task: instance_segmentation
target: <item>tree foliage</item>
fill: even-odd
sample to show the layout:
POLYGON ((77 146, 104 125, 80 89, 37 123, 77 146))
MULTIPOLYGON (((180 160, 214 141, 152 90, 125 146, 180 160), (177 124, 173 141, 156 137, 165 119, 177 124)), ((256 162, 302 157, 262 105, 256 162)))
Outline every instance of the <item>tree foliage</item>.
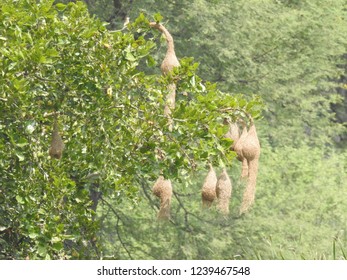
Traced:
POLYGON ((65 0, 2 0, 0 4, 0 258, 23 259, 301 259, 346 259, 347 238, 345 225, 346 153, 342 150, 335 151, 333 137, 341 133, 343 127, 334 120, 340 98, 335 92, 344 93, 345 62, 341 59, 346 52, 345 0, 257 1, 196 0, 192 1, 123 1, 87 0, 80 2, 65 0), (250 115, 264 120, 256 122, 262 149, 260 161, 255 205, 247 215, 238 215, 245 183, 238 180, 241 167, 229 150, 231 141, 225 138, 224 117, 247 119, 250 115), (200 192, 208 162, 212 162, 218 174, 226 165, 233 184, 230 215, 222 217, 215 207, 202 212, 200 192), (181 66, 164 78, 160 73, 159 66, 165 54, 166 44, 159 33, 149 28, 149 21, 161 21, 174 37, 176 50, 181 66), (158 223, 156 219, 159 203, 150 189, 161 172, 173 182, 171 218, 168 223, 158 223), (174 129, 170 130, 164 110, 167 85, 177 83, 176 108, 173 113, 174 129), (55 118, 65 146, 61 160, 50 159, 49 152, 55 118), (123 23, 128 15, 131 21, 127 26, 123 23))
MULTIPOLYGON (((130 205, 126 214, 114 204, 113 210, 117 213, 117 228, 113 228, 112 211, 107 211, 109 219, 104 219, 102 234, 109 242, 105 242, 109 256, 124 258, 168 258, 191 259, 232 258, 251 259, 255 258, 278 259, 329 259, 346 258, 346 240, 344 217, 345 205, 341 199, 346 191, 344 180, 346 172, 346 159, 343 150, 334 151, 335 140, 340 138, 347 130, 343 127, 346 103, 340 105, 341 97, 345 96, 346 10, 344 1, 226 1, 222 0, 212 1, 197 0, 193 1, 118 1, 125 5, 131 3, 126 12, 132 19, 141 11, 148 15, 160 12, 174 37, 177 56, 190 55, 200 62, 198 73, 205 79, 216 81, 225 89, 243 92, 250 95, 259 94, 268 106, 258 130, 262 146, 256 203, 252 212, 241 219, 236 215, 243 187, 237 180, 239 172, 234 165, 231 171, 233 182, 232 213, 228 222, 221 220, 212 213, 200 213, 200 204, 196 194, 201 186, 205 173, 197 174, 188 193, 183 185, 175 185, 177 193, 174 202, 178 215, 174 217, 175 225, 164 228, 152 223, 153 209, 143 200, 137 211, 130 205)), ((124 20, 119 16, 110 28, 121 28, 124 20)), ((159 48, 154 55, 160 60, 164 52, 159 48)), ((106 14, 101 10, 95 11, 101 18, 106 14)))
POLYGON ((100 194, 105 198, 114 197, 117 204, 126 199, 138 200, 138 189, 144 181, 153 180, 162 171, 165 177, 182 180, 192 171, 201 168, 208 160, 217 165, 230 164, 235 155, 227 150, 231 142, 223 138, 227 128, 222 122, 225 117, 258 115, 260 108, 259 99, 247 100, 240 95, 234 96, 220 92, 215 85, 203 82, 195 73, 197 66, 191 59, 182 59, 181 67, 167 77, 147 74, 141 70, 154 64, 151 53, 155 47, 156 34, 149 30, 148 20, 141 14, 126 30, 109 32, 104 23, 90 15, 82 2, 54 5, 51 0, 33 1, 2 1, 0 17, 1 26, 0 41, 0 103, 1 107, 0 128, 1 219, 0 224, 2 258, 93 258, 101 256, 96 233, 98 225, 94 210, 100 194), (173 131, 168 130, 168 121, 163 112, 167 85, 173 80, 177 80, 179 96, 173 116, 175 125, 173 131), (66 148, 60 161, 49 157, 48 153, 55 116, 66 148), (222 108, 228 108, 229 113, 222 113, 222 108))
MULTIPOLYGON (((263 148, 260 162, 256 202, 251 212, 241 218, 238 213, 243 193, 243 183, 237 180, 241 167, 233 166, 227 171, 233 180, 233 191, 230 205, 231 213, 226 217, 221 217, 215 206, 208 210, 201 208, 200 190, 206 171, 195 175, 188 190, 184 184, 173 183, 175 187, 172 209, 172 220, 167 224, 155 222, 156 204, 146 198, 146 187, 143 188, 143 198, 135 205, 125 201, 121 206, 114 203, 100 204, 101 234, 103 241, 103 259, 194 259, 198 260, 239 259, 275 259, 279 260, 302 259, 346 259, 347 255, 346 247, 347 239, 345 223, 346 165, 347 154, 335 154, 328 157, 318 148, 313 149, 306 146, 301 148, 288 147, 275 151, 263 148), (323 173, 325 176, 316 176, 323 173)), ((222 170, 217 169, 217 174, 222 170)))
MULTIPOLYGON (((330 139, 346 132, 346 127, 336 122, 335 113, 331 108, 333 104, 335 109, 341 101, 341 94, 337 94, 336 87, 341 92, 344 86, 340 79, 341 75, 346 75, 345 68, 341 65, 346 65, 343 55, 347 52, 345 35, 347 31, 345 0, 331 1, 324 0, 320 1, 289 1, 259 0, 245 1, 239 0, 231 2, 227 0, 209 1, 202 0, 186 1, 159 1, 146 0, 138 2, 134 2, 127 12, 132 18, 138 11, 143 10, 149 14, 159 12, 165 16, 165 20, 172 26, 172 32, 175 37, 178 55, 192 56, 201 63, 198 73, 205 79, 218 83, 224 90, 240 92, 251 95, 259 94, 267 105, 267 109, 264 115, 266 121, 260 130, 261 138, 270 141, 272 146, 297 146, 306 143, 310 145, 323 145, 330 143, 330 139)), ((341 117, 344 113, 338 113, 341 117)))

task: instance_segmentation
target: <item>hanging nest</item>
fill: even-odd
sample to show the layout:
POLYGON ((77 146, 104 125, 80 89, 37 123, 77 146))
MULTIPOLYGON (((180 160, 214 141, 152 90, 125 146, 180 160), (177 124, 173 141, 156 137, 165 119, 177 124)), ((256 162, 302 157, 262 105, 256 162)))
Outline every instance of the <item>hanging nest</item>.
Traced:
POLYGON ((210 208, 213 202, 216 198, 216 192, 217 178, 216 173, 212 165, 210 163, 209 165, 210 169, 204 181, 203 186, 201 191, 202 199, 202 204, 204 208, 210 208))
POLYGON ((242 156, 247 160, 248 170, 248 175, 246 187, 245 191, 244 191, 242 203, 240 209, 240 214, 246 213, 254 202, 255 198, 256 181, 257 177, 258 170, 258 166, 260 154, 260 145, 259 140, 257 136, 256 128, 252 120, 247 136, 243 142, 242 147, 242 156))
POLYGON ((160 198, 160 208, 158 214, 158 220, 169 220, 170 218, 170 212, 172 193, 172 185, 170 180, 166 180, 163 176, 159 176, 159 177, 155 183, 152 190, 154 194, 155 195, 160 198))
POLYGON ((229 212, 229 202, 231 197, 232 187, 231 181, 229 177, 225 168, 224 168, 218 179, 216 187, 217 203, 217 207, 220 211, 222 213, 226 216, 229 212))
POLYGON ((52 138, 50 147, 49 152, 49 156, 50 154, 51 158, 59 159, 63 156, 62 155, 64 148, 64 144, 62 139, 59 133, 58 123, 57 118, 55 118, 53 127, 52 138))
MULTIPOLYGON (((161 71, 163 75, 167 75, 176 67, 180 66, 180 64, 175 53, 174 43, 172 35, 169 32, 164 26, 159 23, 155 22, 150 22, 150 26, 160 31, 165 36, 167 44, 167 51, 165 57, 162 62, 161 67, 161 71)), ((168 119, 169 130, 172 131, 173 126, 173 122, 171 114, 175 107, 176 91, 176 85, 174 81, 173 83, 169 84, 167 89, 168 93, 166 97, 166 104, 164 110, 164 114, 168 119)))
POLYGON ((242 122, 242 126, 243 126, 242 132, 239 138, 233 146, 234 151, 237 153, 237 159, 242 162, 242 165, 241 178, 246 178, 248 175, 248 164, 247 160, 244 156, 243 153, 243 149, 244 143, 247 137, 248 133, 246 123, 242 122))
POLYGON ((150 25, 151 27, 156 29, 160 31, 165 36, 167 44, 167 51, 165 57, 162 62, 161 66, 161 70, 163 75, 166 75, 172 71, 174 67, 176 67, 180 66, 179 62, 175 53, 174 43, 172 35, 169 32, 164 26, 159 23, 155 22, 151 22, 150 25))
POLYGON ((226 133, 224 137, 229 139, 233 140, 233 143, 231 147, 231 150, 234 150, 234 148, 237 142, 240 138, 240 134, 238 125, 235 123, 229 123, 229 129, 227 133, 226 133))

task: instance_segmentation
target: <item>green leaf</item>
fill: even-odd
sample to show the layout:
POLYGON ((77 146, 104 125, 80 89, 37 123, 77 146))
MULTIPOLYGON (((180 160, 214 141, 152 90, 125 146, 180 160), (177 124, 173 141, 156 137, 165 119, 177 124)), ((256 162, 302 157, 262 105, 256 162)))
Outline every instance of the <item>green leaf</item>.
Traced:
POLYGON ((25 156, 20 152, 16 151, 16 155, 20 162, 21 162, 25 160, 25 156))
POLYGON ((38 254, 42 256, 45 256, 47 253, 47 246, 43 245, 38 245, 38 254))
POLYGON ((156 66, 157 63, 156 63, 155 59, 151 56, 147 56, 146 61, 146 62, 149 67, 153 67, 156 66))
POLYGON ((132 61, 130 62, 136 61, 136 59, 133 54, 129 51, 127 51, 125 57, 128 61, 132 61))
POLYGON ((51 48, 46 50, 46 54, 50 57, 59 57, 60 55, 58 51, 55 49, 51 48))
POLYGON ((15 79, 13 82, 14 87, 19 91, 22 91, 24 89, 25 85, 28 82, 24 79, 15 79))
POLYGON ((38 235, 37 233, 29 233, 29 235, 28 235, 31 239, 35 239, 38 235))
POLYGON ((61 11, 61 12, 65 10, 67 6, 65 6, 67 5, 62 3, 58 3, 54 6, 58 9, 57 10, 61 11))
POLYGON ((157 23, 158 23, 162 21, 163 17, 163 15, 162 17, 160 13, 156 13, 156 15, 155 13, 153 17, 154 19, 157 23))
POLYGON ((56 243, 61 242, 61 238, 59 237, 53 237, 51 240, 52 243, 56 243))
POLYGON ((21 196, 17 195, 16 196, 16 201, 20 204, 24 204, 24 200, 21 196))
POLYGON ((16 142, 16 146, 20 147, 24 147, 26 146, 30 144, 28 143, 26 138, 22 137, 16 142))

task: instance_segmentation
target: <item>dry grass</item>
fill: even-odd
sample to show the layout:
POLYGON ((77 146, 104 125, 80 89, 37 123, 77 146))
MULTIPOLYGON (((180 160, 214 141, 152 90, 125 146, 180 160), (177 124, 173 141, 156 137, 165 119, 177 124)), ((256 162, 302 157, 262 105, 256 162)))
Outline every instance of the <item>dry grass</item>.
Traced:
POLYGON ((216 173, 212 165, 210 163, 210 169, 204 181, 203 186, 201 191, 202 199, 202 204, 204 208, 210 208, 212 204, 216 197, 216 193, 217 177, 216 173))
POLYGON ((155 183, 152 190, 155 195, 160 198, 160 208, 158 214, 158 220, 166 220, 170 219, 170 212, 172 193, 172 185, 170 180, 166 180, 163 176, 159 176, 159 177, 155 183))
POLYGON ((50 147, 49 152, 49 154, 52 158, 59 159, 63 156, 62 155, 64 148, 64 144, 62 139, 59 133, 58 122, 57 124, 57 119, 55 119, 53 127, 52 138, 50 147))
POLYGON ((218 179, 216 188, 217 202, 217 207, 220 211, 222 213, 226 216, 229 212, 229 202, 231 197, 232 187, 231 181, 229 177, 225 168, 224 168, 218 179))

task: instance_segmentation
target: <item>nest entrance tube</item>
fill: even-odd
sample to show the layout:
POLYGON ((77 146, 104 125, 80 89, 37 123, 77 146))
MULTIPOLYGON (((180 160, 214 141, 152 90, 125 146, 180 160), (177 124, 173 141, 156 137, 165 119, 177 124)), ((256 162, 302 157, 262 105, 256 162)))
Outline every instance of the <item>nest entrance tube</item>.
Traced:
POLYGON ((217 203, 217 207, 221 213, 225 215, 229 214, 229 203, 231 196, 232 190, 232 186, 231 181, 227 173, 226 168, 224 168, 218 179, 216 187, 217 203))
POLYGON ((233 147, 234 150, 237 154, 237 159, 242 162, 242 165, 241 178, 246 178, 248 175, 248 165, 247 160, 243 154, 243 149, 244 143, 246 139, 248 134, 247 127, 245 123, 241 123, 243 127, 242 132, 239 138, 236 142, 233 147))

